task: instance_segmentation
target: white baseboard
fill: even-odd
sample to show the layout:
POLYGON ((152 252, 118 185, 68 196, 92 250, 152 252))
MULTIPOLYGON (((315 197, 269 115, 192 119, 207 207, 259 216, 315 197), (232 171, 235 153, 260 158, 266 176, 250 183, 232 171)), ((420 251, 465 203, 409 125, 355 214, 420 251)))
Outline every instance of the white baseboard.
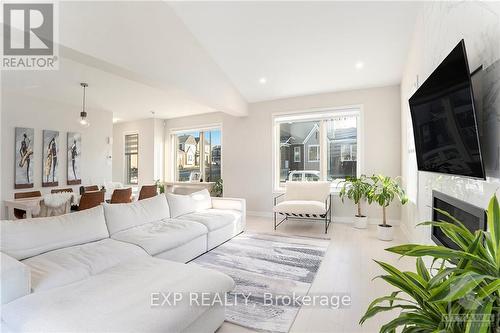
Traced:
MULTIPOLYGON (((274 217, 272 212, 260 211, 247 211, 247 215, 249 216, 262 217, 270 218, 274 217)), ((334 216, 336 215, 332 216, 332 222, 337 223, 344 223, 348 224, 353 223, 353 217, 347 216, 348 217, 342 216, 334 216)), ((368 219, 368 223, 374 225, 381 224, 383 219, 379 218, 373 218, 369 217, 368 219)), ((387 223, 391 225, 401 225, 400 220, 398 219, 389 219, 388 218, 387 223)))
POLYGON ((247 215, 249 216, 264 217, 273 217, 273 213, 272 212, 258 211, 247 211, 247 215))

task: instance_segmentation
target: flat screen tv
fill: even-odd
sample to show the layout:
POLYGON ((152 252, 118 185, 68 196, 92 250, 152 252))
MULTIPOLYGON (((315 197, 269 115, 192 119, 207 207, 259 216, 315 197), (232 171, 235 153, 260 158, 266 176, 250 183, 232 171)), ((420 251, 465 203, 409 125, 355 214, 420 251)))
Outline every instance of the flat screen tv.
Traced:
POLYGON ((481 153, 473 91, 464 40, 462 40, 442 62, 419 88, 409 100, 413 129, 418 169, 424 171, 466 176, 485 179, 485 173, 481 153))

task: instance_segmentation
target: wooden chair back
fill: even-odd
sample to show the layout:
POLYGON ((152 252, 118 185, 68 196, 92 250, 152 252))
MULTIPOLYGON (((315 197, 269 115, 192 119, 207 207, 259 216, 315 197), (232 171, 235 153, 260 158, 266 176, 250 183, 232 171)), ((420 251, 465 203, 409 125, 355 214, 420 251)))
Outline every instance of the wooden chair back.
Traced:
POLYGON ((153 197, 157 195, 157 186, 155 185, 145 185, 143 186, 142 186, 140 191, 138 200, 141 200, 153 197))
POLYGON ((20 192, 14 193, 14 198, 17 199, 21 199, 37 197, 41 197, 42 195, 40 191, 32 191, 28 192, 20 192))
POLYGON ((71 188, 63 188, 61 189, 52 189, 51 192, 52 194, 57 193, 67 193, 65 192, 72 193, 73 191, 73 189, 71 188))
POLYGON ((92 191, 90 192, 86 192, 81 196, 79 205, 78 209, 79 211, 92 208, 98 206, 102 203, 104 202, 104 195, 105 195, 104 191, 92 191))
POLYGON ((89 186, 84 186, 84 194, 85 192, 94 191, 99 191, 99 187, 96 185, 93 185, 89 186))
POLYGON ((112 194, 110 203, 112 204, 119 203, 130 203, 132 200, 132 188, 126 188, 124 189, 115 189, 112 194))
MULTIPOLYGON (((27 192, 20 192, 14 193, 14 198, 17 199, 24 199, 28 198, 41 197, 42 195, 40 191, 31 191, 27 192)), ((15 208, 14 209, 14 215, 17 219, 21 219, 25 218, 26 211, 21 209, 15 208)))

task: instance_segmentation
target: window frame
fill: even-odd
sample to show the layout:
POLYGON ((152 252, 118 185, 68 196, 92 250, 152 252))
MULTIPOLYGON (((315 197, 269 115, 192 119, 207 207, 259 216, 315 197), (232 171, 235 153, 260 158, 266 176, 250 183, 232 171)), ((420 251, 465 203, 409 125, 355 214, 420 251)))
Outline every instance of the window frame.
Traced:
MULTIPOLYGON (((320 180, 326 180, 328 167, 327 154, 327 130, 324 121, 335 117, 344 116, 357 116, 357 122, 356 173, 358 178, 364 171, 364 135, 363 135, 364 121, 363 104, 355 104, 344 106, 307 109, 283 112, 277 112, 272 114, 272 126, 273 132, 272 145, 273 157, 271 162, 272 168, 272 187, 274 193, 283 193, 285 188, 280 182, 280 151, 279 147, 280 133, 280 124, 295 121, 320 121, 320 127, 319 131, 320 139, 320 180)), ((337 194, 340 189, 339 181, 331 181, 331 192, 337 194)), ((304 152, 304 161, 306 157, 304 152)))
POLYGON ((223 132, 223 128, 222 123, 216 123, 214 124, 210 124, 199 127, 190 127, 174 128, 169 131, 169 138, 171 142, 170 146, 171 158, 169 178, 172 182, 190 182, 188 181, 179 181, 178 178, 177 151, 178 147, 177 146, 175 137, 180 134, 188 132, 200 132, 200 139, 202 138, 203 142, 200 146, 200 167, 201 175, 204 184, 206 182, 204 162, 204 151, 205 147, 204 138, 204 132, 208 132, 214 130, 220 130, 220 142, 221 149, 220 153, 221 157, 221 164, 220 169, 221 179, 223 179, 223 159, 224 153, 223 132))
POLYGON ((139 155, 140 151, 139 138, 139 132, 137 131, 129 131, 123 133, 123 169, 124 175, 123 173, 124 184, 129 185, 138 185, 139 183, 139 155), (137 183, 135 183, 129 182, 129 176, 128 178, 129 173, 127 169, 127 159, 129 154, 127 154, 127 136, 131 136, 136 134, 137 138, 137 154, 136 152, 137 158, 137 183))
POLYGON ((307 162, 315 163, 316 162, 320 162, 321 158, 320 150, 321 150, 320 146, 322 146, 319 144, 309 144, 311 145, 307 145, 307 162), (316 150, 316 155, 317 159, 310 159, 310 154, 311 148, 315 148, 316 150))

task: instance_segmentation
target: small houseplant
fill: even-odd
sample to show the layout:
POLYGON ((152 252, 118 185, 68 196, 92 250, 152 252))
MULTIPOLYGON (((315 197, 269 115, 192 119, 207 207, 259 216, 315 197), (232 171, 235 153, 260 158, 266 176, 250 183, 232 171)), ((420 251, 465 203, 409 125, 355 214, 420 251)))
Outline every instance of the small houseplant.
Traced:
POLYGON ((223 195, 223 181, 222 179, 218 179, 215 183, 212 188, 212 196, 217 197, 222 197, 223 195))
POLYGON ((158 179, 158 180, 155 181, 155 184, 157 188, 157 192, 159 192, 161 194, 165 193, 165 184, 158 179))
POLYGON ((377 225, 377 234, 379 239, 389 241, 393 239, 393 229, 391 225, 387 224, 386 213, 386 209, 396 198, 400 201, 402 205, 406 204, 407 200, 405 192, 398 182, 396 178, 380 175, 374 175, 371 177, 373 184, 368 195, 368 203, 377 202, 382 208, 383 215, 382 224, 377 225))
POLYGON ((449 221, 434 221, 421 223, 420 225, 432 225, 438 228, 455 244, 458 250, 440 246, 409 244, 392 247, 386 250, 404 256, 416 257, 416 272, 402 271, 384 262, 377 262, 387 274, 378 276, 397 289, 389 295, 377 298, 369 306, 365 314, 360 320, 360 324, 381 312, 397 310, 396 317, 381 327, 379 332, 396 332, 397 328, 402 328, 401 332, 414 332, 429 333, 433 332, 468 333, 498 333, 500 326, 500 206, 494 194, 488 205, 487 214, 488 231, 478 230, 473 233, 459 221, 444 211, 439 210, 449 221), (433 259, 430 268, 425 265, 423 259, 426 256, 433 259))
POLYGON ((354 227, 359 228, 367 228, 367 216, 362 214, 361 205, 362 200, 367 199, 369 193, 372 185, 369 178, 364 175, 359 176, 361 177, 347 177, 342 183, 343 185, 339 193, 339 196, 344 203, 345 196, 346 197, 354 202, 357 206, 357 213, 354 219, 354 227))

